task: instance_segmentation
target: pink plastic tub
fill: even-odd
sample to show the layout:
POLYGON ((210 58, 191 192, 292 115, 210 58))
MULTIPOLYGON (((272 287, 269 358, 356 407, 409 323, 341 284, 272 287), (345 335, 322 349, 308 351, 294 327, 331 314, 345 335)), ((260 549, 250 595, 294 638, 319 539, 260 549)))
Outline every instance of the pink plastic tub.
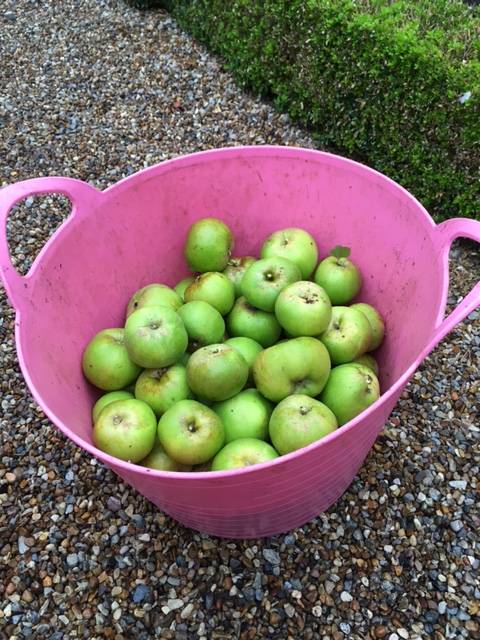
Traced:
POLYGON ((426 211, 408 192, 386 177, 358 163, 326 153, 296 148, 262 146, 230 148, 199 153, 168 161, 130 176, 102 192, 80 181, 59 177, 38 178, 11 185, 0 191, 0 268, 7 293, 16 311, 16 342, 21 368, 33 396, 54 424, 69 438, 104 463, 166 513, 190 527, 219 536, 243 538, 273 535, 302 525, 334 503, 348 487, 386 421, 409 378, 431 349, 458 323, 480 304, 479 283, 448 318, 443 319, 448 289, 448 257, 451 241, 460 236, 480 241, 480 222, 456 218, 436 226, 426 211), (302 226, 315 235, 322 256, 337 243, 352 247, 352 256, 366 276, 360 298, 377 305, 387 320, 387 337, 379 353, 383 396, 364 413, 318 443, 264 465, 234 472, 206 473, 169 473, 153 471, 115 459, 96 449, 91 440, 91 406, 97 394, 83 379, 80 362, 82 351, 95 331, 123 325, 126 301, 135 289, 154 281, 172 285, 187 274, 182 249, 188 227, 196 219, 214 214, 230 224, 236 237, 235 255, 257 254, 264 238, 279 227, 302 226), (21 277, 11 265, 5 233, 6 217, 14 204, 31 194, 64 193, 74 205, 70 217, 46 244, 26 277, 21 277))

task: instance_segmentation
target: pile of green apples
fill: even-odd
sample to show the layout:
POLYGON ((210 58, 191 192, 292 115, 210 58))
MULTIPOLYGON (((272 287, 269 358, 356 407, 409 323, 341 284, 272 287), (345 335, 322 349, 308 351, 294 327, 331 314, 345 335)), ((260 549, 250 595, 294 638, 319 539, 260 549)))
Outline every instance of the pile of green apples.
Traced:
POLYGON ((363 301, 348 305, 360 293, 362 274, 349 257, 350 249, 338 246, 318 264, 318 249, 314 238, 302 228, 289 228, 273 232, 264 242, 259 257, 231 257, 234 244, 230 228, 218 218, 205 218, 190 226, 183 252, 193 275, 180 281, 174 288, 154 282, 135 292, 128 303, 124 328, 107 328, 93 337, 83 353, 82 369, 89 382, 105 392, 93 406, 93 441, 99 449, 122 460, 165 471, 218 471, 238 468, 269 461, 317 441, 357 416, 380 397, 377 363, 371 352, 378 348, 384 338, 385 324, 378 310, 363 301))

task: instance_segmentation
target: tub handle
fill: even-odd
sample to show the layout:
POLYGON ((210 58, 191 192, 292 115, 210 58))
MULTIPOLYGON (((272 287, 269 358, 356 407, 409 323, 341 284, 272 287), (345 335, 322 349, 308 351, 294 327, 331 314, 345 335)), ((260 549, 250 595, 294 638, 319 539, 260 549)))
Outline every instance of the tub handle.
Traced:
POLYGON ((7 221, 9 213, 15 204, 31 195, 49 194, 53 193, 67 196, 72 204, 72 210, 65 223, 76 216, 79 211, 86 210, 93 205, 93 201, 101 194, 99 190, 80 180, 64 177, 51 176, 30 179, 9 185, 0 189, 0 275, 11 303, 17 311, 22 307, 22 303, 28 299, 28 290, 35 273, 35 262, 25 276, 20 275, 12 263, 9 251, 6 232, 7 221))
MULTIPOLYGON (((448 271, 449 266, 449 254, 451 246, 454 240, 460 237, 468 238, 480 243, 480 222, 472 219, 462 218, 452 218, 441 223, 437 226, 436 233, 438 234, 440 250, 444 268, 448 271)), ((420 357, 420 361, 458 324, 480 305, 480 281, 462 300, 454 310, 438 324, 426 349, 424 354, 420 357)))

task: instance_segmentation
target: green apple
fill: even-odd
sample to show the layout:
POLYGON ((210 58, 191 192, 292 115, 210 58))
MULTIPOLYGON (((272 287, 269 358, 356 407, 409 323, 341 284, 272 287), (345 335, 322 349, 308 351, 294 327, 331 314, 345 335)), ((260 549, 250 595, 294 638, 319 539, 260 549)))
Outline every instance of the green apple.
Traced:
POLYGON ((146 286, 135 292, 128 303, 126 314, 127 319, 135 310, 142 308, 156 306, 165 306, 169 307, 175 311, 182 305, 182 300, 178 293, 166 285, 154 283, 146 286))
POLYGON ((378 377, 379 373, 379 369, 378 364, 375 358, 369 353, 366 353, 358 357, 353 360, 352 363, 360 364, 367 367, 372 370, 374 374, 378 377))
POLYGON ((261 258, 281 257, 289 260, 297 265, 301 272, 301 278, 306 279, 310 277, 317 263, 318 253, 316 242, 310 234, 301 228, 287 228, 275 232, 270 235, 262 246, 261 253, 261 258))
POLYGON ((154 412, 146 403, 136 399, 125 399, 109 403, 103 408, 94 424, 93 431, 93 441, 96 447, 106 453, 122 460, 136 463, 144 459, 151 451, 155 443, 157 427, 157 422, 154 412))
POLYGON ((341 364, 350 362, 367 351, 369 345, 371 340, 371 327, 366 317, 361 312, 350 307, 338 306, 332 307, 332 315, 330 323, 325 332, 320 335, 320 340, 324 343, 328 350, 333 364, 341 364))
POLYGON ((300 394, 294 394, 281 401, 274 409, 270 419, 269 428, 270 438, 276 450, 282 455, 286 454, 304 447, 320 439, 337 429, 337 421, 335 416, 329 408, 321 402, 306 395, 300 394))
POLYGON ((216 218, 203 218, 192 225, 189 230, 184 250, 185 257, 189 266, 192 271, 202 273, 212 271, 222 271, 226 267, 232 251, 234 243, 232 234, 228 226, 222 221, 216 218))
POLYGON ((213 404, 212 408, 219 416, 225 428, 226 443, 241 438, 254 438, 262 440, 268 440, 268 426, 271 413, 273 409, 273 405, 267 400, 255 389, 247 389, 228 399, 222 402, 213 404))
POLYGON ((182 301, 184 301, 184 297, 185 291, 188 287, 189 285, 193 283, 195 279, 192 275, 183 279, 176 284, 174 288, 175 292, 179 295, 182 301))
POLYGON ((134 398, 134 394, 128 391, 124 390, 119 390, 106 393, 99 398, 93 406, 92 415, 93 422, 95 422, 103 408, 112 402, 119 400, 132 399, 134 398))
POLYGON ((249 367, 249 380, 253 380, 253 363, 256 357, 264 348, 259 343, 252 339, 247 337, 238 336, 237 337, 228 338, 224 343, 236 349, 245 359, 249 367))
POLYGON ((285 288, 279 295, 275 304, 275 314, 280 324, 291 337, 301 336, 317 336, 327 329, 331 318, 332 308, 330 300, 325 291, 318 284, 308 281, 298 281, 285 288))
POLYGON ((140 462, 141 466, 157 470, 178 472, 179 471, 191 471, 191 465, 183 465, 175 461, 171 458, 167 454, 157 438, 153 448, 146 458, 145 458, 140 462))
POLYGON ((259 392, 268 399, 274 402, 279 402, 288 396, 294 394, 303 394, 314 397, 320 393, 327 381, 330 371, 330 360, 328 352, 324 345, 318 340, 312 337, 299 337, 270 347, 261 352, 255 360, 253 367, 254 381, 259 392))
POLYGON ((236 469, 251 466, 269 461, 279 457, 278 454, 272 446, 265 441, 253 438, 242 438, 233 441, 225 445, 213 459, 211 467, 211 471, 219 471, 236 469))
POLYGON ((198 465, 206 462, 213 458, 223 445, 225 440, 225 432, 222 422, 215 412, 201 403, 194 400, 182 400, 171 407, 160 419, 158 425, 158 439, 169 457, 179 463, 186 465, 198 465))
POLYGON ((186 302, 196 301, 200 300, 208 303, 216 309, 222 315, 226 315, 233 307, 235 300, 235 293, 234 286, 230 280, 222 273, 214 272, 206 272, 196 277, 194 281, 185 291, 184 298, 186 302))
POLYGON ((210 344, 222 342, 225 331, 225 323, 223 318, 219 311, 208 303, 201 300, 194 300, 183 305, 178 311, 178 313, 183 321, 189 337, 189 351, 194 351, 199 348, 210 344))
POLYGON ((331 255, 320 262, 315 272, 314 279, 316 283, 325 289, 333 305, 344 305, 351 301, 358 293, 361 287, 362 281, 361 275, 359 270, 356 266, 348 257, 350 249, 342 247, 336 247, 331 253, 331 255))
POLYGON ((372 338, 369 346, 368 351, 372 351, 378 348, 381 344, 383 340, 385 332, 385 324, 383 319, 379 312, 373 306, 366 303, 358 303, 351 305, 351 307, 363 313, 366 317, 370 324, 372 332, 372 338))
POLYGON ((247 362, 233 347, 223 344, 214 344, 202 348, 196 351, 191 355, 187 365, 187 379, 189 386, 196 395, 203 399, 211 401, 221 401, 232 397, 241 391, 248 379, 249 369, 247 362))
POLYGON ((256 261, 256 258, 249 256, 242 257, 230 258, 226 267, 223 273, 227 276, 234 286, 235 292, 235 297, 241 297, 241 290, 240 285, 244 274, 248 267, 256 261))
POLYGON ((82 367, 84 375, 92 384, 101 389, 107 391, 121 390, 136 380, 141 371, 140 366, 132 360, 126 346, 126 335, 123 328, 110 328, 98 332, 88 344, 84 351, 82 359, 82 367))
POLYGON ((268 347, 274 344, 278 339, 281 333, 281 328, 274 314, 257 309, 248 303, 244 296, 237 299, 226 321, 228 334, 234 337, 248 337, 256 341, 264 347, 268 347))
POLYGON ((378 380, 372 370, 357 363, 349 363, 333 368, 326 385, 319 398, 335 415, 339 425, 344 425, 363 411, 380 397, 380 388, 378 380))
POLYGON ((259 260, 250 265, 245 272, 240 285, 242 294, 251 305, 268 312, 273 312, 275 306, 275 302, 280 292, 290 284, 301 279, 301 273, 296 264, 284 258, 278 257, 272 257, 259 260))
POLYGON ((161 368, 177 362, 187 348, 188 342, 188 335, 181 318, 175 311, 168 307, 162 306, 155 307, 145 307, 133 312, 128 318, 125 325, 125 343, 129 355, 132 361, 145 368, 161 368))
POLYGON ((181 400, 192 398, 193 396, 187 382, 186 367, 181 364, 176 364, 169 367, 157 369, 146 369, 142 372, 137 380, 135 388, 135 397, 147 403, 152 409, 158 418, 177 402, 181 400))

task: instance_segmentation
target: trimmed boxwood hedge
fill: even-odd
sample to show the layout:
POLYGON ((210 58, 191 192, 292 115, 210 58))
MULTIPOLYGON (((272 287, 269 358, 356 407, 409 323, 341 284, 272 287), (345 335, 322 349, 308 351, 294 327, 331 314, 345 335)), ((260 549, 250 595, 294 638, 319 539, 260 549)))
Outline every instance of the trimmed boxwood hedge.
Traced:
POLYGON ((160 6, 169 10, 183 27, 223 57, 226 66, 244 86, 273 100, 276 106, 311 131, 318 145, 363 161, 395 179, 417 196, 437 219, 461 215, 480 218, 480 12, 456 0, 227 0, 130 0, 138 6, 160 6))

